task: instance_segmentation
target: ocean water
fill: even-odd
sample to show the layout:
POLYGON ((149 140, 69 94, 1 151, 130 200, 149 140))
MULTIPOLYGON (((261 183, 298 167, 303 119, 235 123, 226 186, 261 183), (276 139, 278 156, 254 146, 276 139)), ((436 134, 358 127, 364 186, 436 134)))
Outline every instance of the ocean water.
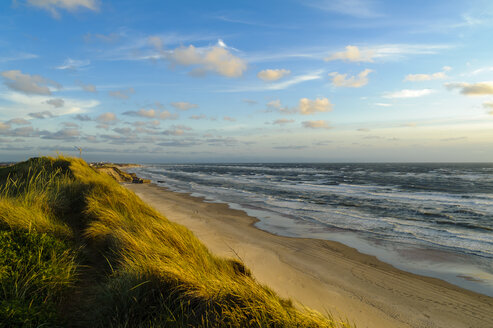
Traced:
POLYGON ((272 233, 289 236, 335 240, 356 248, 361 252, 373 255, 403 270, 443 279, 468 289, 488 295, 493 296, 493 164, 438 164, 214 164, 148 165, 132 170, 138 174, 172 190, 205 197, 208 201, 228 203, 231 207, 244 210, 249 214, 260 219, 256 226, 272 233))

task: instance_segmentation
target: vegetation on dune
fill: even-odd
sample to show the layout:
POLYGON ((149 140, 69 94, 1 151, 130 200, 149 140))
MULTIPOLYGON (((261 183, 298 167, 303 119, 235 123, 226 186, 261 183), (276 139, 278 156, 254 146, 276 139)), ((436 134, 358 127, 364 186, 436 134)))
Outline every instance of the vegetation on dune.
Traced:
POLYGON ((37 327, 41 326, 146 327, 349 327, 346 323, 336 322, 308 309, 300 310, 294 307, 289 300, 282 299, 267 287, 259 284, 240 261, 215 257, 188 229, 165 218, 107 175, 100 174, 80 159, 59 157, 55 159, 43 157, 0 169, 0 326, 14 326, 37 327))

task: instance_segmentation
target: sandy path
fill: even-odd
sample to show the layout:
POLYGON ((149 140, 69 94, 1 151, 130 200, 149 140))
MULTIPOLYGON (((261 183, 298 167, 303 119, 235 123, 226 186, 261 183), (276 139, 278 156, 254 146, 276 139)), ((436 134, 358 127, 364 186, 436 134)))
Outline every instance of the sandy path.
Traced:
POLYGON ((227 205, 206 203, 200 198, 172 192, 154 185, 125 185, 144 200, 171 220, 187 226, 215 254, 231 257, 239 256, 252 271, 257 280, 269 286, 281 295, 324 313, 330 312, 337 317, 347 317, 359 327, 446 327, 493 327, 493 298, 468 291, 437 279, 420 276, 398 270, 376 259, 336 242, 311 239, 290 238, 273 235, 255 228, 256 219, 248 216, 242 211, 230 209, 227 205))

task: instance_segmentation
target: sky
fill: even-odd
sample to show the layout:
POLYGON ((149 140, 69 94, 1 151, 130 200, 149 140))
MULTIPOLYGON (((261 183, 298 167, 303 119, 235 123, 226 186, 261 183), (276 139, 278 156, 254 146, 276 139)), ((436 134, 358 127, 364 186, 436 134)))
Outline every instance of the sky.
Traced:
POLYGON ((190 1, 126 0, 5 0, 0 3, 0 162, 24 160, 34 156, 62 154, 79 157, 79 146, 85 160, 149 163, 230 162, 493 162, 493 2, 489 0, 403 1, 379 0, 190 1))

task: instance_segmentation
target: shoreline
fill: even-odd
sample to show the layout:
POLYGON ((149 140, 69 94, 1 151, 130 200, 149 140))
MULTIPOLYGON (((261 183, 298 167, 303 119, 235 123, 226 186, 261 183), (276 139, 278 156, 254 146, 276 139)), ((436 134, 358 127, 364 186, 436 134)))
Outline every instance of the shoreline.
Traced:
POLYGON ((127 188, 133 191, 147 203, 173 221, 185 225, 216 255, 231 257, 239 257, 252 271, 257 280, 267 285, 281 295, 325 314, 330 313, 336 317, 348 318, 360 327, 493 327, 493 298, 464 289, 436 278, 422 276, 400 270, 369 255, 363 254, 353 248, 334 241, 279 236, 260 229, 255 226, 258 219, 247 215, 244 211, 232 209, 226 204, 205 202, 203 197, 196 197, 183 193, 178 193, 154 184, 128 184, 127 188))

